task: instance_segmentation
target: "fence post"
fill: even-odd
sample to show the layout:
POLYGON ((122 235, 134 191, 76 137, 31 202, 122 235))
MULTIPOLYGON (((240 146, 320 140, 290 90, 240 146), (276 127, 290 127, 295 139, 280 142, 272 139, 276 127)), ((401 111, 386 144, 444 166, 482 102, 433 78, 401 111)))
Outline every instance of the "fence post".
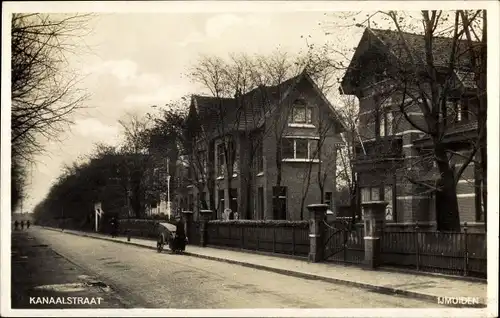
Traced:
POLYGON ((419 230, 418 221, 416 221, 415 230, 416 240, 415 238, 416 246, 416 266, 417 272, 419 269, 419 264, 420 262, 419 257, 420 259, 419 250, 419 230))
POLYGON ((381 262, 381 245, 380 240, 383 233, 383 228, 385 220, 385 209, 388 203, 384 201, 373 201, 369 202, 363 203, 363 214, 365 234, 364 238, 365 252, 365 265, 372 269, 378 267, 381 262))
POLYGON ((276 253, 276 229, 273 225, 272 230, 273 228, 273 253, 276 253))
POLYGON ((464 274, 462 275, 467 276, 468 274, 468 264, 469 258, 467 234, 468 232, 467 226, 467 222, 464 222, 464 240, 465 246, 464 251, 465 249, 464 260, 464 274))
POLYGON ((256 246, 257 244, 256 250, 258 251, 260 248, 260 242, 259 238, 260 236, 259 229, 261 229, 261 228, 257 226, 256 229, 256 234, 257 232, 256 239, 257 237, 257 242, 256 246))
POLYGON ((343 238, 342 236, 343 242, 343 261, 345 262, 347 258, 347 240, 346 235, 347 237, 347 231, 345 230, 341 231, 343 232, 343 238))
POLYGON ((213 211, 209 210, 201 210, 200 213, 201 220, 200 225, 200 246, 205 247, 206 247, 208 240, 208 223, 211 218, 213 214, 213 211))
POLYGON ((294 226, 290 227, 292 228, 292 255, 295 255, 296 246, 295 241, 295 228, 294 226))
POLYGON ((309 231, 310 247, 308 259, 313 262, 320 262, 324 260, 324 252, 325 248, 323 240, 324 228, 324 221, 328 207, 328 205, 324 204, 312 204, 307 207, 310 213, 310 224, 309 231))
POLYGON ((240 228, 241 232, 241 249, 244 249, 244 232, 245 226, 241 226, 240 228))

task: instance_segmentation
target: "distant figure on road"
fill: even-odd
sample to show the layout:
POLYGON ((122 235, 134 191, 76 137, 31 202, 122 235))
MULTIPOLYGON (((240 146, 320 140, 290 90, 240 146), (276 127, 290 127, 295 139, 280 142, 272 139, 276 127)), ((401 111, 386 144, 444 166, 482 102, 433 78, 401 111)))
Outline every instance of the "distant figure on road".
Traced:
POLYGON ((15 227, 15 230, 18 230, 19 224, 20 223, 16 220, 14 223, 15 227))
POLYGON ((113 238, 118 236, 118 222, 116 218, 114 217, 112 217, 111 220, 111 233, 113 238))
POLYGON ((21 230, 25 229, 24 228, 24 220, 22 220, 21 223, 21 230))
POLYGON ((30 226, 30 222, 28 219, 26 223, 27 228, 28 230, 30 226))

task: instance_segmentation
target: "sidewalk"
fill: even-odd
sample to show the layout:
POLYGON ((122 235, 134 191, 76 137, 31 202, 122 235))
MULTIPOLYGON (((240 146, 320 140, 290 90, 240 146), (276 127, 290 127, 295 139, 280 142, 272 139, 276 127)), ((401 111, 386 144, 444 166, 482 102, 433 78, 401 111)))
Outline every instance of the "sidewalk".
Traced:
MULTIPOLYGON (((468 281, 441 276, 421 275, 409 273, 403 273, 381 270, 365 270, 358 267, 327 263, 312 263, 302 260, 290 258, 257 254, 217 248, 188 245, 185 254, 190 256, 225 262, 307 279, 321 280, 339 284, 363 288, 375 292, 387 294, 396 294, 437 302, 438 297, 479 297, 481 306, 487 306, 487 284, 483 282, 468 281)), ((136 238, 131 238, 131 242, 127 242, 126 237, 112 238, 106 235, 69 230, 64 230, 65 233, 118 242, 152 249, 156 250, 156 241, 136 238)), ((44 228, 46 229, 60 231, 59 229, 44 228)), ((463 305, 469 307, 472 305, 463 305)))

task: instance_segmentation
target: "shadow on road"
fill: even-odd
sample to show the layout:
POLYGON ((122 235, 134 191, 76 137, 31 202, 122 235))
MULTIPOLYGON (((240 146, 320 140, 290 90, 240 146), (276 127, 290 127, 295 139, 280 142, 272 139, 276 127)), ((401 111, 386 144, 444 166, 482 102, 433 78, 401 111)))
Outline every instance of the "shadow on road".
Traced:
POLYGON ((31 235, 29 230, 12 232, 11 260, 11 303, 12 309, 68 309, 115 308, 124 308, 128 307, 110 287, 84 272, 81 268, 63 257, 31 235))

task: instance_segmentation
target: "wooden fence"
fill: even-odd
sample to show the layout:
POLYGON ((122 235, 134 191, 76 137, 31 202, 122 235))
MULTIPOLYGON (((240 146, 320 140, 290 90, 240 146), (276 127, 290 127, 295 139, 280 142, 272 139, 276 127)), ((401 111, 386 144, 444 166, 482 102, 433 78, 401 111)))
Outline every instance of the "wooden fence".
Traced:
POLYGON ((381 240, 381 258, 384 265, 410 268, 422 271, 426 271, 446 274, 486 278, 487 273, 486 242, 486 233, 446 232, 429 231, 423 232, 418 230, 414 231, 400 231, 384 232, 381 240))
POLYGON ((309 223, 305 221, 289 222, 291 221, 209 221, 207 229, 207 242, 209 245, 220 246, 250 250, 307 257, 309 253, 310 244, 309 239, 309 223))

